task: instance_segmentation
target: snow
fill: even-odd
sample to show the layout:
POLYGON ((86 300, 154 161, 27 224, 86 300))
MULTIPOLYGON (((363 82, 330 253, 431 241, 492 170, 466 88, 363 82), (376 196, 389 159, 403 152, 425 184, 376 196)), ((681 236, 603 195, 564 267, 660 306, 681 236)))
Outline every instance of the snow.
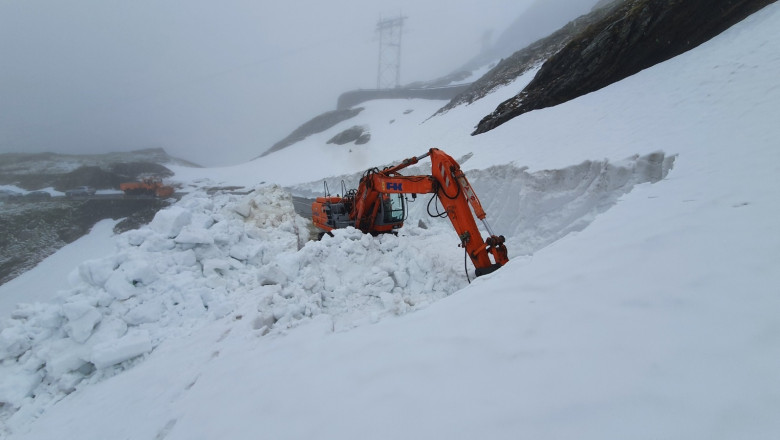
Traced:
POLYGON ((74 263, 82 260, 89 256, 95 257, 105 255, 114 251, 115 245, 111 238, 117 221, 107 219, 99 222, 93 226, 90 233, 63 247, 37 265, 34 270, 29 271, 0 286, 0 320, 6 318, 14 308, 16 303, 43 301, 50 299, 57 291, 68 288, 68 276, 74 269, 74 263))
POLYGON ((99 343, 92 347, 92 352, 89 361, 98 369, 104 369, 152 351, 152 345, 149 332, 144 330, 137 330, 131 333, 128 333, 117 339, 99 343))
MULTIPOLYGON (((779 284, 780 153, 776 145, 780 90, 775 74, 780 67, 780 6, 773 4, 698 49, 562 106, 526 114, 482 136, 468 136, 472 125, 522 86, 527 76, 471 105, 428 119, 442 103, 415 100, 370 102, 358 117, 274 154, 234 168, 176 171, 191 193, 140 229, 108 238, 101 227, 52 256, 30 272, 0 288, 4 321, 0 333, 0 436, 11 439, 69 437, 87 439, 122 438, 543 438, 773 439, 780 430, 780 305, 779 284), (320 241, 309 241, 309 223, 294 213, 290 193, 307 197, 321 192, 323 178, 333 191, 344 180, 352 186, 363 170, 423 153, 438 146, 460 161, 484 206, 494 231, 506 235, 511 262, 492 274, 468 281, 462 251, 448 221, 426 216, 427 197, 418 198, 398 236, 369 237, 348 228, 320 241), (356 123, 371 127, 372 141, 365 146, 324 144, 332 135, 356 123), (247 186, 250 194, 208 193, 198 188, 219 184, 247 186), (88 243, 96 236, 111 247, 99 250, 88 243)), ((410 171, 425 174, 425 163, 410 171)))
MULTIPOLYGON (((34 191, 24 189, 14 185, 0 185, 0 191, 6 191, 17 194, 21 195, 25 195, 30 193, 34 191)), ((41 191, 49 193, 53 197, 63 197, 67 194, 65 192, 56 190, 52 187, 47 187, 35 191, 41 191)), ((101 195, 106 195, 123 194, 123 192, 119 190, 115 189, 100 189, 96 190, 96 194, 101 195)))
MULTIPOLYGON (((14 193, 21 195, 25 195, 30 193, 33 191, 26 190, 21 188, 14 185, 0 185, 0 191, 6 191, 14 193)), ((48 188, 43 188, 37 191, 46 192, 52 196, 64 196, 65 194, 64 192, 58 191, 51 187, 46 187, 48 188)))

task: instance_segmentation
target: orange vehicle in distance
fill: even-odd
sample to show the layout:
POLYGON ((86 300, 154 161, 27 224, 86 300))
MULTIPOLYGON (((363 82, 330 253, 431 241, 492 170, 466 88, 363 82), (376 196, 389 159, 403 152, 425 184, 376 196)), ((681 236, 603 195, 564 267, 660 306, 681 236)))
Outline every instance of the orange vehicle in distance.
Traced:
POLYGON ((174 188, 171 186, 164 185, 159 177, 144 177, 141 181, 121 183, 120 188, 126 195, 137 196, 151 196, 161 198, 167 198, 174 194, 174 188))

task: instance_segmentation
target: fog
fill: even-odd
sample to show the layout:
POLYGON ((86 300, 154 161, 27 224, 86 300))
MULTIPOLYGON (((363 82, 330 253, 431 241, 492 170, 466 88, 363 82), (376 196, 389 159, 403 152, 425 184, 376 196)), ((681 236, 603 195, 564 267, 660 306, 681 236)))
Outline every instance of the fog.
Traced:
MULTIPOLYGON (((172 155, 211 167, 243 162, 256 157, 308 119, 335 107, 339 94, 350 89, 377 87, 378 41, 375 30, 379 19, 405 15, 401 62, 401 84, 432 79, 452 72, 480 53, 489 34, 496 41, 506 28, 534 2, 530 0, 487 0, 454 2, 409 0, 387 1, 348 0, 281 2, 234 0, 216 2, 201 0, 70 1, 0 0, 0 152, 34 152, 93 153, 161 147, 172 155)), ((546 0, 559 5, 561 24, 589 9, 597 0, 546 0)))

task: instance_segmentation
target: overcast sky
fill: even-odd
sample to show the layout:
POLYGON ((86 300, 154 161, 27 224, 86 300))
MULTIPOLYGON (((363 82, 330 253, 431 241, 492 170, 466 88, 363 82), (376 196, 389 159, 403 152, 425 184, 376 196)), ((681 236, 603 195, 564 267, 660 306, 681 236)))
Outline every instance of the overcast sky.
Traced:
MULTIPOLYGON (((377 86, 378 41, 375 30, 378 19, 402 15, 407 17, 403 33, 401 83, 432 79, 450 73, 479 52, 485 32, 492 31, 495 38, 529 6, 534 0, 469 0, 456 2, 441 0, 304 0, 300 1, 234 0, 215 1, 197 0, 0 0, 0 152, 33 152, 96 153, 154 147, 162 147, 175 156, 209 166, 236 164, 256 157, 308 119, 334 108, 339 94, 347 90, 377 86)), ((597 0, 546 0, 551 1, 594 4, 597 0)))

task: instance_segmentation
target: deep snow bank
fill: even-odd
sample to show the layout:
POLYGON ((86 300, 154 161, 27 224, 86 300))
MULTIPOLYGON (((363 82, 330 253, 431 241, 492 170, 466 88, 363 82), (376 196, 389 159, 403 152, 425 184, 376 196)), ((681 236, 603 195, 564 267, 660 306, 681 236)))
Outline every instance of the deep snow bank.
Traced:
POLYGON ((294 213, 290 196, 275 186, 244 197, 223 194, 210 198, 204 193, 191 194, 171 208, 161 211, 147 227, 116 236, 118 251, 109 257, 85 261, 70 275, 71 289, 59 293, 55 301, 47 303, 23 304, 13 311, 0 333, 0 400, 4 417, 22 406, 28 411, 70 392, 84 379, 97 380, 125 369, 139 356, 149 352, 165 338, 184 333, 211 320, 220 318, 232 312, 236 298, 259 287, 256 267, 271 261, 281 254, 298 250, 308 236, 307 223, 294 213))
MULTIPOLYGON (((384 315, 406 313, 448 296, 466 285, 465 259, 453 230, 446 220, 428 220, 429 205, 423 199, 411 205, 408 222, 398 235, 372 237, 350 228, 318 242, 308 242, 308 222, 295 214, 290 195, 277 186, 259 188, 247 196, 221 194, 211 197, 202 192, 191 194, 172 207, 159 212, 149 226, 117 236, 118 252, 108 257, 84 262, 71 275, 72 290, 63 292, 54 303, 21 305, 0 333, 0 398, 7 417, 20 407, 30 411, 72 392, 81 381, 96 381, 130 367, 165 339, 188 333, 210 321, 234 314, 233 319, 247 319, 259 334, 278 333, 297 325, 301 319, 327 313, 336 331, 379 320, 384 315)), ((530 173, 511 164, 469 171, 470 180, 482 198, 493 228, 508 237, 510 256, 531 253, 573 231, 582 229, 638 183, 658 181, 668 173, 675 158, 656 153, 614 163, 589 161, 563 169, 530 173)), ((425 164, 410 168, 409 174, 424 174, 425 164)), ((313 183, 297 187, 298 193, 312 191, 313 183)), ((356 183, 359 174, 346 178, 356 183)))
MULTIPOLYGON (((174 206, 159 212, 149 226, 117 236, 118 252, 108 257, 83 262, 70 276, 72 288, 59 294, 55 302, 19 305, 0 333, 0 397, 4 420, 16 412, 20 420, 71 392, 82 381, 94 382, 127 369, 167 338, 184 334, 238 310, 234 319, 249 319, 258 333, 280 332, 295 325, 300 319, 324 313, 332 315, 335 328, 348 328, 366 321, 375 321, 385 314, 400 314, 427 304, 460 289, 466 282, 458 256, 442 249, 453 245, 438 234, 419 228, 408 228, 405 234, 415 239, 387 236, 375 239, 352 229, 338 232, 324 241, 307 243, 309 222, 295 214, 290 195, 276 186, 257 189, 248 196, 191 194, 174 206)), ((8 425, 14 426, 14 415, 8 425)))
POLYGON ((490 197, 482 197, 483 206, 488 214, 492 228, 506 236, 511 250, 515 255, 533 253, 572 232, 581 231, 595 220, 597 216, 614 206, 624 194, 629 193, 637 184, 658 182, 667 176, 674 164, 676 155, 667 156, 663 151, 640 156, 636 155, 617 162, 588 160, 565 168, 532 172, 512 165, 501 165, 482 170, 469 171, 469 178, 479 195, 489 193, 490 197))

